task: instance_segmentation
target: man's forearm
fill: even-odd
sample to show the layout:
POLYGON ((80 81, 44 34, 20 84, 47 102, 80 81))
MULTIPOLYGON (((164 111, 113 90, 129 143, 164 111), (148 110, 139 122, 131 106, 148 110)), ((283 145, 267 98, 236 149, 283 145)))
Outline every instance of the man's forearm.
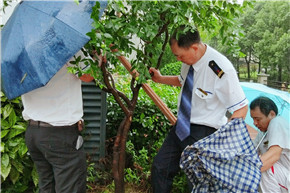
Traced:
POLYGON ((181 85, 179 81, 178 76, 162 76, 158 79, 158 83, 169 85, 174 86, 178 86, 180 87, 181 85))
POLYGON ((244 120, 247 114, 248 109, 248 105, 247 105, 243 107, 242 108, 235 111, 234 112, 231 117, 231 119, 236 118, 241 118, 241 116, 244 120))
POLYGON ((275 146, 271 146, 268 150, 267 152, 262 155, 261 156, 260 158, 263 164, 262 169, 261 167, 261 172, 267 171, 269 169, 279 160, 282 152, 282 148, 280 146, 276 145, 275 146))

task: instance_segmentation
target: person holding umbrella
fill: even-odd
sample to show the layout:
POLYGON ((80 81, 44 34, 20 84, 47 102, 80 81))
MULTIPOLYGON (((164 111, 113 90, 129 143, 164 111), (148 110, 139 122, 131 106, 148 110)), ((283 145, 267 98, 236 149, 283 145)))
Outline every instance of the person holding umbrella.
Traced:
POLYGON ((159 71, 153 68, 148 71, 152 74, 152 79, 154 82, 183 87, 179 99, 179 106, 177 123, 173 126, 153 162, 152 167, 152 180, 153 192, 160 193, 166 193, 170 192, 174 176, 178 173, 181 154, 186 147, 207 136, 213 133, 223 125, 227 123, 226 111, 234 112, 231 118, 241 118, 246 116, 248 107, 248 102, 242 89, 240 86, 236 71, 230 61, 224 56, 200 40, 199 31, 191 26, 180 26, 171 37, 169 42, 173 53, 179 61, 183 62, 180 76, 162 76, 159 71))
POLYGON ((20 1, 1 31, 2 50, 1 61, 1 80, 4 92, 9 100, 21 95, 24 109, 22 113, 24 119, 30 121, 25 136, 26 143, 30 154, 35 164, 39 177, 39 192, 60 193, 86 193, 86 157, 82 146, 83 140, 79 134, 82 129, 82 121, 83 111, 81 85, 81 81, 92 81, 92 77, 85 75, 80 78, 68 72, 69 60, 76 60, 72 57, 85 46, 91 38, 86 34, 93 29, 93 20, 91 16, 94 6, 94 14, 98 14, 100 19, 108 1, 95 1, 86 0, 82 1, 20 1))
POLYGON ((260 131, 254 141, 260 155, 260 158, 263 164, 261 168, 261 178, 260 187, 262 191, 266 193, 270 192, 281 193, 285 193, 289 192, 290 188, 290 141, 289 143, 290 135, 289 122, 285 120, 285 119, 278 115, 278 109, 275 103, 270 99, 266 97, 258 97, 251 102, 250 107, 250 113, 255 125, 260 131))
POLYGON ((22 114, 24 119, 28 120, 29 124, 25 134, 25 138, 28 150, 35 165, 39 178, 39 189, 40 193, 48 192, 77 193, 86 193, 86 156, 82 145, 83 140, 80 134, 82 127, 83 105, 82 101, 81 80, 88 82, 94 79, 89 75, 84 75, 79 78, 75 75, 68 72, 67 68, 74 59, 73 58, 63 66, 44 87, 39 88, 22 95, 22 100, 24 109, 22 114))

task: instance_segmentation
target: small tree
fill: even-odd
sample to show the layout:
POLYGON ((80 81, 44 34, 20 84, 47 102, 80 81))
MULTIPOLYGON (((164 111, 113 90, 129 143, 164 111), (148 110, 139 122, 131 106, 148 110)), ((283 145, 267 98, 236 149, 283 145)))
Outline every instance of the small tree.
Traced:
POLYGON ((124 119, 120 124, 114 144, 113 163, 113 173, 115 184, 115 192, 124 192, 124 179, 125 151, 127 136, 132 120, 138 97, 139 90, 141 86, 151 76, 148 72, 148 67, 154 67, 159 68, 162 60, 163 55, 171 33, 177 26, 184 24, 198 27, 200 31, 205 31, 212 32, 212 36, 220 35, 223 39, 223 41, 233 45, 238 34, 234 33, 232 29, 235 27, 235 20, 241 13, 247 2, 242 5, 235 2, 219 1, 156 1, 110 1, 102 19, 99 21, 98 14, 99 5, 98 2, 93 11, 92 15, 95 29, 88 34, 92 40, 85 46, 89 52, 97 51, 95 53, 106 55, 110 65, 103 64, 99 69, 98 62, 90 59, 83 59, 91 68, 81 73, 89 73, 94 76, 99 86, 107 92, 112 94, 124 113, 124 119), (115 81, 112 72, 112 66, 120 64, 118 57, 122 55, 128 57, 135 53, 135 57, 131 60, 132 68, 139 72, 139 77, 132 77, 131 84, 132 95, 128 96, 115 88, 115 81), (158 44, 162 43, 161 50, 158 44))

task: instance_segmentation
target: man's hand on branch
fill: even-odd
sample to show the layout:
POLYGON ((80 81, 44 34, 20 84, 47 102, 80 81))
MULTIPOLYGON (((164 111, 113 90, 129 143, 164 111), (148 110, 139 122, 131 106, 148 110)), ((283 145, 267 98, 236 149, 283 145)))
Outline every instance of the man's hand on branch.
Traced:
POLYGON ((154 68, 150 68, 149 71, 149 72, 151 75, 153 81, 157 83, 165 84, 173 86, 177 86, 180 87, 181 85, 179 81, 178 76, 163 76, 160 72, 160 71, 154 68))
POLYGON ((149 71, 150 75, 151 73, 152 79, 153 81, 159 83, 162 76, 159 70, 158 70, 154 68, 150 68, 149 71))

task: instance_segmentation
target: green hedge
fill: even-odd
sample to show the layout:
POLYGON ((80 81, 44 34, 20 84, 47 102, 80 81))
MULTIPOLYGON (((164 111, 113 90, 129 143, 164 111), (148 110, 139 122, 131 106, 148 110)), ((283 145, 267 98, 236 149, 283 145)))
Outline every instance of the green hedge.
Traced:
POLYGON ((22 106, 20 98, 17 98, 13 100, 8 100, 1 91, 1 187, 2 193, 8 193, 35 192, 37 189, 38 179, 36 171, 32 161, 29 156, 27 147, 26 147, 24 134, 26 129, 27 123, 23 120, 22 115, 22 106))

